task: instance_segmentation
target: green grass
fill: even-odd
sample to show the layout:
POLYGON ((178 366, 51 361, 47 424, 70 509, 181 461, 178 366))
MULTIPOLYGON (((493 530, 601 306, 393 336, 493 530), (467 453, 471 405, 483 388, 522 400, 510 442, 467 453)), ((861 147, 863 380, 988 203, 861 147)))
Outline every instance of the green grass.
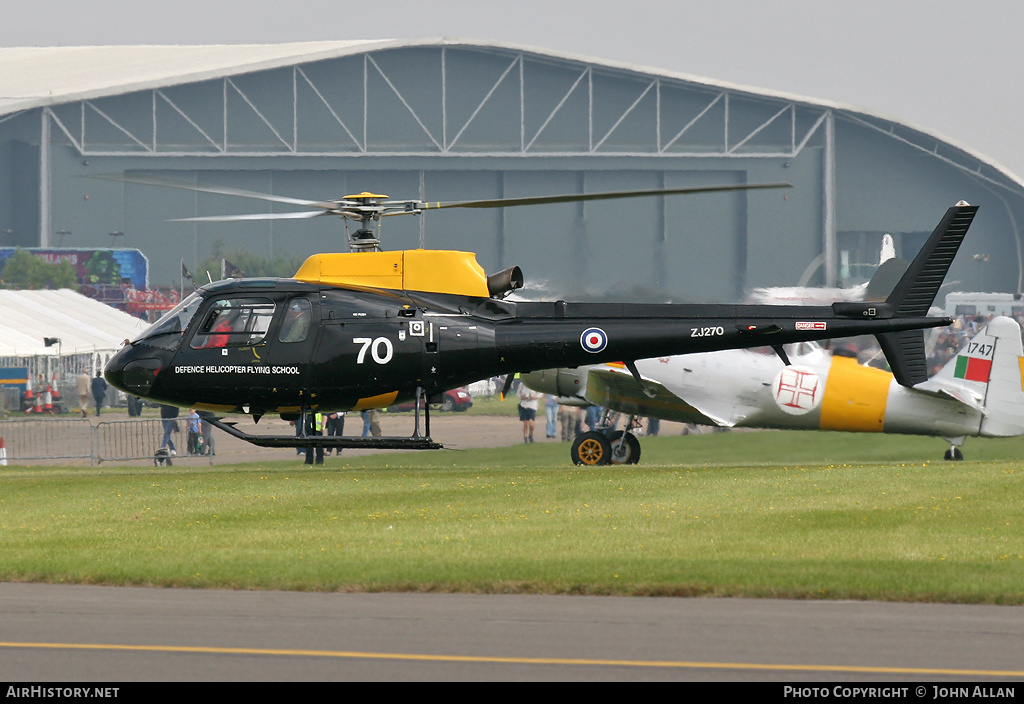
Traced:
POLYGON ((568 466, 566 445, 550 443, 461 452, 426 452, 329 459, 323 469, 283 462, 195 468, 93 468, 7 467, 0 470, 0 580, 303 590, 386 590, 822 598, 1024 604, 1024 471, 1016 457, 1024 456, 1024 440, 969 441, 965 463, 934 460, 945 448, 940 440, 823 433, 761 432, 644 439, 643 465, 619 468, 577 468, 568 466))

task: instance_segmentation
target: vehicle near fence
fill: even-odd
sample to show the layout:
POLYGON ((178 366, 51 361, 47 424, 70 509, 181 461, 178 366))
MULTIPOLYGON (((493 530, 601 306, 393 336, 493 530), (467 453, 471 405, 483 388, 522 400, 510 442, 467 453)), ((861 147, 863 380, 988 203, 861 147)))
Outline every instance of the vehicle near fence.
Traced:
MULTIPOLYGON (((430 399, 430 403, 432 407, 439 407, 441 411, 458 412, 462 412, 468 410, 473 404, 473 399, 466 387, 461 387, 444 392, 440 400, 430 399)), ((410 401, 405 403, 395 405, 388 408, 389 411, 410 411, 414 409, 414 402, 410 401)), ((420 404, 420 408, 424 407, 421 399, 420 404)))

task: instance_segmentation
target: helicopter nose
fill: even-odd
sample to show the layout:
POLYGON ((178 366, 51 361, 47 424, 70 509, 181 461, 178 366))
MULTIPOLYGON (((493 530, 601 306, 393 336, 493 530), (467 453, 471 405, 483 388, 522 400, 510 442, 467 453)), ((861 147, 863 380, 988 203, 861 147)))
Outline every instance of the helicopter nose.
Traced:
POLYGON ((138 353, 134 348, 125 348, 110 359, 104 369, 104 376, 111 385, 127 393, 137 396, 147 396, 151 390, 161 369, 165 366, 166 361, 159 356, 152 353, 138 353))

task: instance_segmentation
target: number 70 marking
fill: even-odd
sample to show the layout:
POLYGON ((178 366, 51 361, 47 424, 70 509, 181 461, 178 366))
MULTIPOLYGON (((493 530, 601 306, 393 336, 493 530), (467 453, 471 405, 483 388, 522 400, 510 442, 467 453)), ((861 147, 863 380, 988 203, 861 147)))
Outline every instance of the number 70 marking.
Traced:
POLYGON ((393 356, 393 346, 390 340, 385 337, 378 337, 376 338, 353 338, 353 343, 361 346, 357 355, 357 364, 363 364, 365 360, 367 352, 369 349, 373 361, 381 365, 389 363, 393 356))

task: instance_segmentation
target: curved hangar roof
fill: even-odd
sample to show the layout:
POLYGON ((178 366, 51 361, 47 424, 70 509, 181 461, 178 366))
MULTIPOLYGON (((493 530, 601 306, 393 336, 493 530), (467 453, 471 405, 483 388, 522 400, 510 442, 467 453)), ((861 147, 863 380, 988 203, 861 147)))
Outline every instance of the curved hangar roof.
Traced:
POLYGON ((337 57, 386 46, 394 42, 336 41, 281 44, 277 45, 137 46, 31 47, 0 48, 0 115, 72 101, 97 98, 268 69, 314 60, 337 57))
POLYGON ((833 109, 863 119, 868 125, 892 132, 896 125, 902 133, 893 135, 984 176, 988 170, 1010 181, 1013 187, 1024 189, 1024 181, 995 161, 941 135, 882 114, 868 112, 838 103, 732 84, 685 74, 506 43, 440 38, 416 40, 357 40, 248 45, 160 45, 0 48, 0 115, 74 101, 106 97, 133 91, 154 89, 386 49, 446 46, 524 52, 570 61, 588 63, 625 71, 673 79, 736 92, 833 109))
MULTIPOLYGON (((910 252, 934 223, 935 212, 960 199, 987 203, 971 237, 977 252, 999 253, 984 267, 961 261, 950 274, 959 281, 1013 292, 1024 287, 1024 181, 990 158, 920 127, 841 104, 713 81, 689 75, 502 43, 436 39, 317 42, 271 45, 0 48, 0 124, 29 147, 7 150, 7 161, 40 170, 38 197, 18 200, 5 227, 46 247, 54 231, 71 230, 96 247, 112 229, 140 232, 157 280, 176 280, 183 225, 160 220, 164 200, 133 194, 129 208, 121 190, 84 186, 74 177, 100 171, 166 169, 200 181, 207 170, 223 185, 252 188, 252 176, 263 179, 258 190, 290 195, 316 192, 328 171, 337 189, 372 172, 381 189, 416 190, 415 173, 424 194, 466 193, 464 172, 473 172, 469 190, 487 196, 685 185, 702 171, 722 172, 727 178, 793 182, 793 198, 705 202, 700 210, 676 204, 639 204, 631 216, 652 257, 620 258, 621 228, 609 206, 548 213, 545 229, 576 232, 580 237, 545 238, 525 213, 495 219, 447 215, 447 229, 431 229, 431 246, 465 248, 460 232, 477 231, 473 248, 488 269, 525 264, 533 277, 565 283, 565 296, 589 295, 596 280, 603 288, 644 289, 636 294, 722 300, 755 287, 820 280, 837 286, 849 278, 845 263, 870 262, 868 239, 891 232, 910 252), (714 226, 716 239, 703 260, 692 257, 685 240, 714 226), (582 241, 590 256, 574 256, 582 241), (37 109, 51 119, 34 120, 37 109)), ((303 254, 336 246, 336 226, 303 220, 303 254)), ((425 247, 426 227, 389 224, 389 242, 425 247)), ((283 220, 265 232, 269 249, 293 232, 283 220)), ((209 215, 209 208, 186 204, 184 214, 209 215)))

